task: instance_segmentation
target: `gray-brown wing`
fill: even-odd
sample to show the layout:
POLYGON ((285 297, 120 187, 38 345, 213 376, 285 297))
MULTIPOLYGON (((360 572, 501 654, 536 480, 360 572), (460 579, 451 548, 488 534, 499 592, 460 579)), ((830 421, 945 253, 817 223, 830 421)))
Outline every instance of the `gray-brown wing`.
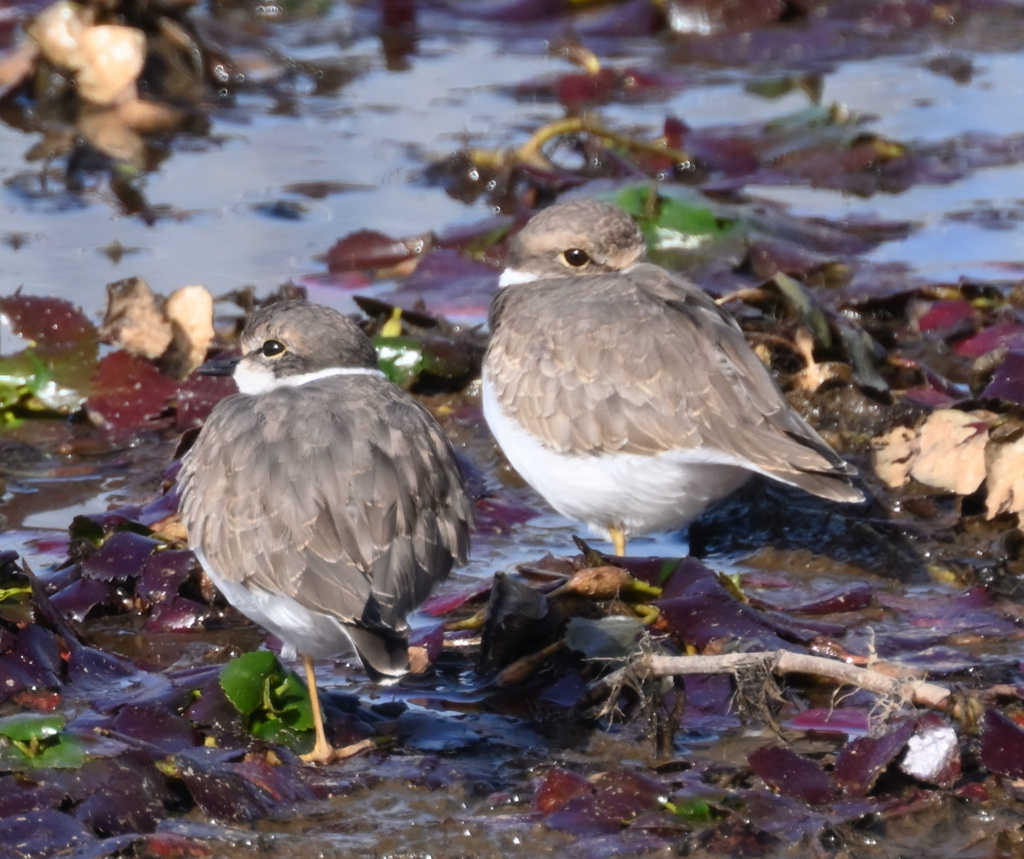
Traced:
POLYGON ((472 508, 450 445, 429 412, 385 380, 370 376, 338 376, 294 388, 282 388, 258 397, 231 397, 219 404, 186 460, 181 473, 182 511, 192 542, 201 546, 208 561, 225 578, 283 592, 306 606, 367 627, 404 628, 405 615, 467 554, 472 508), (197 471, 205 476, 202 496, 194 485, 197 471))
POLYGON ((698 448, 750 463, 750 467, 823 496, 840 500, 856 500, 862 495, 845 480, 854 471, 791 409, 772 377, 747 344, 736 322, 697 287, 672 277, 656 266, 638 265, 624 275, 579 276, 510 287, 502 293, 491 317, 493 336, 488 359, 488 375, 504 407, 528 429, 559 451, 582 453, 617 452, 651 454, 679 448, 698 448))

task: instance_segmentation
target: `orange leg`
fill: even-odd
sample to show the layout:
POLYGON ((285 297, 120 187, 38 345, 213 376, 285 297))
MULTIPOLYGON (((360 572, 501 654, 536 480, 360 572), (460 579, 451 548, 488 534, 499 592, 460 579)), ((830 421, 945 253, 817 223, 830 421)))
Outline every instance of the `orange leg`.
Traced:
POLYGON ((313 659, 306 655, 302 655, 313 713, 316 736, 316 742, 313 750, 301 756, 304 761, 313 763, 326 764, 349 757, 361 751, 375 747, 373 739, 364 740, 340 749, 333 748, 327 740, 324 728, 315 679, 314 664, 313 659))
POLYGON ((302 655, 313 713, 316 736, 316 743, 312 751, 301 756, 306 762, 327 763, 332 759, 334 750, 328 742, 326 738, 315 679, 314 662, 309 656, 302 655))

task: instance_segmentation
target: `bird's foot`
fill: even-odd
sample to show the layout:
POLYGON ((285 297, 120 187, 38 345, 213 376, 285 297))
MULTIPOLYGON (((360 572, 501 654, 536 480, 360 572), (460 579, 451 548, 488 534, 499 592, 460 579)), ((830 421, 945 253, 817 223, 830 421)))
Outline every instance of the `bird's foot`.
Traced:
POLYGON ((376 747, 376 742, 372 739, 367 739, 339 748, 334 748, 328 743, 317 743, 311 751, 300 756, 304 762, 324 765, 340 761, 376 747))

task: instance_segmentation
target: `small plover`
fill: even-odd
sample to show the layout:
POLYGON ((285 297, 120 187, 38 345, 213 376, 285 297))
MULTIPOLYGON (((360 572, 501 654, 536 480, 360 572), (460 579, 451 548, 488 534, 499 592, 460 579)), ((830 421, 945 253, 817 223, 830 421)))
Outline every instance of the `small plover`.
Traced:
POLYGON ((757 473, 834 501, 855 502, 865 497, 849 480, 856 472, 791 408, 772 376, 747 343, 735 320, 694 283, 645 261, 643 234, 626 211, 595 199, 559 203, 535 215, 513 239, 489 317, 491 340, 484 360, 482 398, 487 423, 513 468, 557 511, 611 539, 620 556, 629 536, 681 528, 757 473))
POLYGON ((281 639, 285 657, 302 656, 316 722, 316 745, 305 759, 324 763, 337 756, 324 734, 312 662, 355 652, 373 678, 401 675, 408 670, 407 615, 467 554, 473 510, 452 446, 429 411, 390 382, 378 368, 373 345, 353 321, 329 308, 291 300, 260 309, 246 324, 241 341, 242 356, 230 367, 239 390, 216 405, 180 471, 181 511, 190 544, 208 575, 232 605, 281 639))

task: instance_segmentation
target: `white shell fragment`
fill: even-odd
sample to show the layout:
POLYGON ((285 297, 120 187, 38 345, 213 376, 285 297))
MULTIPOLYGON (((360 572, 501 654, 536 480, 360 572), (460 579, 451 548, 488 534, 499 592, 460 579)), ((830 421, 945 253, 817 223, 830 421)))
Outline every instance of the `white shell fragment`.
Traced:
POLYGON ((904 773, 926 783, 940 785, 949 785, 956 781, 961 771, 961 763, 959 746, 956 734, 952 726, 939 719, 926 718, 921 720, 916 731, 907 744, 907 750, 900 765, 904 773))

